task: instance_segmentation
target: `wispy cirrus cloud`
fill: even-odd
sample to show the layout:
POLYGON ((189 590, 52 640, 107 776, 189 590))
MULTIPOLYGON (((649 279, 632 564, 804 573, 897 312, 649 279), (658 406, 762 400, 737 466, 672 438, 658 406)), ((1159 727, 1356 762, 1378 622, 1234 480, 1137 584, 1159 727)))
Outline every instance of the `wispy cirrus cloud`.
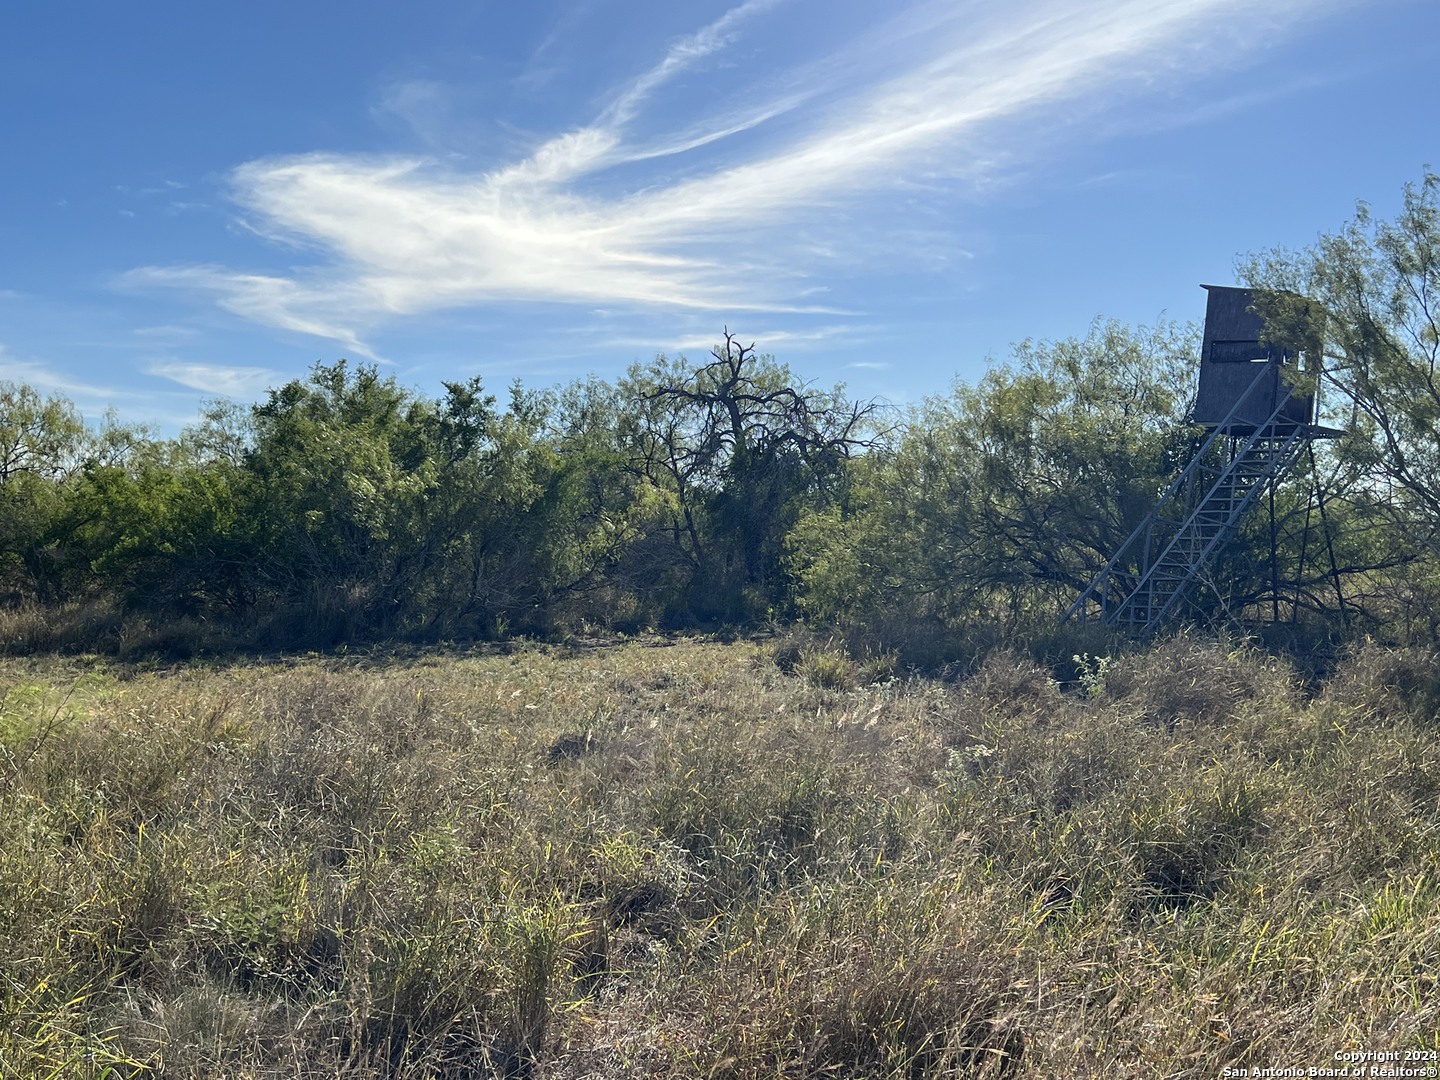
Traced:
POLYGON ((292 277, 237 272, 221 266, 192 265, 188 266, 142 267, 125 273, 120 280, 122 287, 175 286, 212 294, 225 310, 253 321, 338 342, 358 357, 380 359, 346 322, 373 313, 377 297, 364 281, 322 280, 317 277, 308 284, 292 277))
POLYGON ((194 418, 193 393, 161 393, 94 381, 62 370, 43 360, 17 357, 0 344, 0 380, 26 384, 45 394, 57 394, 69 399, 89 418, 98 419, 122 408, 130 410, 143 406, 151 419, 178 426, 194 418))
POLYGON ((194 362, 169 358, 151 361, 145 368, 147 373, 168 379, 183 386, 209 394, 247 400, 256 397, 269 387, 276 385, 282 378, 280 373, 269 368, 194 362))
POLYGON ((971 5, 916 4, 875 33, 884 55, 867 57, 854 84, 838 86, 833 65, 815 64, 772 82, 767 93, 684 114, 653 107, 682 72, 696 75, 778 6, 773 0, 748 0, 667 49, 658 61, 617 90, 591 123, 549 138, 521 158, 468 173, 425 158, 320 153, 248 162, 233 172, 234 194, 256 232, 314 254, 312 264, 282 273, 246 273, 216 265, 141 267, 124 276, 129 285, 182 287, 213 296, 226 310, 258 322, 339 342, 355 355, 375 357, 366 338, 389 319, 448 308, 526 301, 723 311, 830 312, 807 300, 815 270, 844 257, 836 242, 817 242, 805 232, 873 194, 987 175, 1008 144, 1033 134, 1032 120, 1100 114, 1135 95, 1213 70, 1218 56, 1240 64, 1274 31, 1333 0, 1116 0, 1103 6, 1070 0, 1031 0, 979 19, 971 5))
POLYGON ((193 327, 174 324, 160 324, 133 328, 131 333, 147 342, 156 343, 178 343, 194 340, 200 336, 199 331, 193 327))
POLYGON ((38 360, 19 358, 0 343, 0 380, 26 384, 42 392, 57 393, 77 399, 82 405, 99 403, 103 409, 115 396, 126 396, 126 392, 113 386, 99 385, 61 372, 38 360))
MULTIPOLYGON (((858 327, 852 323, 834 323, 801 329, 769 325, 738 335, 744 343, 757 345, 764 352, 783 347, 788 351, 802 351, 808 347, 819 347, 843 337, 851 344, 868 339, 875 331, 876 327, 858 327)), ((697 330, 664 336, 612 336, 601 339, 599 343, 606 348, 636 348, 653 350, 659 345, 663 350, 684 354, 704 354, 722 343, 713 331, 697 330)), ((592 331, 582 329, 576 332, 587 333, 592 331)))

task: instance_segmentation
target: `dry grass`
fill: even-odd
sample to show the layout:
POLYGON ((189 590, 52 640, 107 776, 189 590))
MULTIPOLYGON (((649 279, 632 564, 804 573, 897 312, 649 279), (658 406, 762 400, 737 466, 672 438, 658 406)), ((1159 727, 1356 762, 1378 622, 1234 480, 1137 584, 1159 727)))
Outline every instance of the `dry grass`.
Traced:
POLYGON ((1084 688, 1065 693, 1032 661, 997 653, 961 684, 888 679, 885 657, 868 667, 813 644, 779 657, 752 645, 687 642, 464 655, 328 658, 144 672, 72 660, 3 660, 0 671, 0 1074, 9 1077, 913 1077, 1218 1076, 1226 1066, 1327 1065, 1334 1050, 1440 1049, 1440 783, 1434 657, 1364 649, 1312 696, 1276 661, 1183 637, 1144 654, 1088 664, 1084 688))

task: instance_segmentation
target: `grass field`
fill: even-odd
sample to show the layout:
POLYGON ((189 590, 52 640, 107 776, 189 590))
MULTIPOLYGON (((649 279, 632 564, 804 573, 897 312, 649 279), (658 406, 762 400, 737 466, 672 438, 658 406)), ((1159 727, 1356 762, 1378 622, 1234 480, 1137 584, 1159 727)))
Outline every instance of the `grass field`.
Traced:
POLYGON ((1080 659, 1081 682, 1064 691, 1028 658, 997 653, 961 682, 895 679, 818 648, 686 641, 200 665, 151 671, 64 659, 0 661, 0 1075, 7 1077, 918 1077, 1221 1076, 1225 1068, 1337 1067, 1336 1051, 1414 1051, 1426 1069, 1440 1050, 1440 673, 1433 653, 1361 648, 1321 685, 1305 685, 1279 660, 1182 637, 1133 656, 1080 659))

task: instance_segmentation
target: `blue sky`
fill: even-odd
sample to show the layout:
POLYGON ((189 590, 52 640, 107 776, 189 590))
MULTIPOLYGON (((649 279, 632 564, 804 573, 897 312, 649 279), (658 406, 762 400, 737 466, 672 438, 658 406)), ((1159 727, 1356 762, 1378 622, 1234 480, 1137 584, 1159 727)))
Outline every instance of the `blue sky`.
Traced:
POLYGON ((0 17, 0 376, 67 394, 93 416, 111 405, 125 418, 176 430, 211 396, 251 400, 323 359, 373 359, 406 384, 434 393, 442 380, 481 375, 492 388, 614 375, 660 351, 702 356, 724 325, 810 379, 904 402, 978 376, 1016 340, 1082 334, 1096 315, 1137 323, 1201 317, 1204 283, 1231 283, 1236 255, 1273 246, 1302 246, 1343 223, 1361 198, 1386 215, 1436 154, 1440 10, 1427 0, 1025 0, 882 4, 852 0, 425 2, 255 0, 242 4, 14 0, 0 17))

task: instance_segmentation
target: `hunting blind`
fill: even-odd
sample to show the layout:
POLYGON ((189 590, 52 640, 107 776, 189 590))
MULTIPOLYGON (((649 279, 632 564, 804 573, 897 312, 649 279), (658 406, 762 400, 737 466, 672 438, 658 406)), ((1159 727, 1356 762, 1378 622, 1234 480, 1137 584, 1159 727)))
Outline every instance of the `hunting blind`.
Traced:
POLYGON ((1341 434, 1316 423, 1315 383, 1321 360, 1318 342, 1307 332, 1287 344, 1276 340, 1255 308, 1257 299, 1280 300, 1290 322, 1305 326, 1307 305, 1299 298, 1230 287, 1204 286, 1208 292, 1196 398, 1191 420, 1205 432, 1191 458, 1146 517, 1065 614, 1065 619, 1095 620, 1148 635, 1179 613, 1186 598, 1200 582, 1215 586, 1210 572, 1218 555, 1243 518, 1267 491, 1270 495, 1272 591, 1278 615, 1274 489, 1312 449, 1313 440, 1341 434))

